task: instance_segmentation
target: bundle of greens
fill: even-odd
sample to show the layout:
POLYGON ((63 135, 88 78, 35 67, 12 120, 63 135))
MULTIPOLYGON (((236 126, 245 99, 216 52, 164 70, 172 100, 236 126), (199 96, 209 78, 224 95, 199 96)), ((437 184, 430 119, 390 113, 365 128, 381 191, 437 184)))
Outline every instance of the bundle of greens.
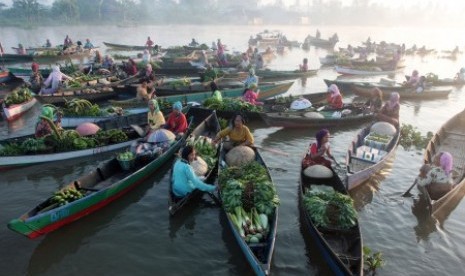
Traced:
POLYGON ((240 99, 228 98, 223 98, 222 102, 214 98, 209 98, 204 101, 203 105, 207 108, 216 110, 225 111, 236 111, 259 112, 263 111, 263 107, 254 105, 248 102, 244 101, 240 99))

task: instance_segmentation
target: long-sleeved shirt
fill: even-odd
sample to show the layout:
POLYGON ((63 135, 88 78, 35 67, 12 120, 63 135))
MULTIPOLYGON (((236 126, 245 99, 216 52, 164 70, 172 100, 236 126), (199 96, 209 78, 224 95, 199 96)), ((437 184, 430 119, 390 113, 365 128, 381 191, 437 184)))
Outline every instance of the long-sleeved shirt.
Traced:
POLYGON ((202 191, 211 192, 215 190, 215 186, 207 184, 200 180, 195 173, 193 169, 185 160, 180 159, 176 161, 173 170, 173 194, 179 197, 184 197, 195 189, 201 190, 202 191))
POLYGON ((328 104, 331 108, 338 109, 342 108, 343 106, 342 96, 340 95, 339 95, 332 97, 329 95, 327 98, 328 104))
POLYGON ((179 113, 171 112, 167 120, 166 124, 166 128, 171 131, 175 134, 178 134, 182 132, 185 132, 188 126, 186 117, 183 113, 179 113))
POLYGON ((165 119, 162 112, 160 111, 151 113, 153 112, 149 111, 147 114, 148 123, 150 127, 150 129, 154 130, 159 128, 163 125, 165 124, 165 119))
POLYGON ((445 171, 440 167, 433 166, 427 173, 425 178, 418 177, 417 180, 417 184, 421 186, 425 186, 429 185, 433 183, 438 184, 453 184, 452 178, 452 174, 447 175, 445 171))
POLYGON ((227 136, 229 136, 230 140, 234 143, 243 143, 247 141, 251 144, 255 143, 254 142, 254 139, 252 134, 247 126, 243 125, 241 129, 240 129, 228 127, 218 133, 217 136, 219 138, 223 138, 227 136))

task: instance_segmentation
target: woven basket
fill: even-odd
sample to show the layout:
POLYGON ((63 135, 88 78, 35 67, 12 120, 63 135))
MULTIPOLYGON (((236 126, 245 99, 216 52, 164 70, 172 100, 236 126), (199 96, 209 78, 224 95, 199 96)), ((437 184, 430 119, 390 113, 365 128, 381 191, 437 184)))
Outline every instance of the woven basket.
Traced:
POLYGON ((118 157, 117 159, 122 169, 127 171, 133 169, 135 164, 135 158, 134 158, 130 160, 120 160, 118 157))

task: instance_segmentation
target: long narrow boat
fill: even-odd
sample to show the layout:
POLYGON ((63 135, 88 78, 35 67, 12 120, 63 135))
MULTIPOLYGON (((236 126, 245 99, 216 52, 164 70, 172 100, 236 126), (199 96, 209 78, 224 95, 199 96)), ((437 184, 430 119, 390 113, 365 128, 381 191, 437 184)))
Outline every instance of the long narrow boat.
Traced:
POLYGON ((0 68, 0 84, 6 83, 7 82, 11 80, 12 78, 12 76, 9 70, 1 70, 0 68))
POLYGON ((358 186, 367 180, 375 173, 385 167, 387 161, 391 159, 395 154, 400 137, 400 132, 398 129, 394 135, 388 138, 386 142, 378 143, 372 143, 367 141, 367 137, 370 133, 372 124, 361 130, 354 139, 349 147, 346 158, 347 176, 347 189, 350 190, 358 186))
POLYGON ((394 86, 366 84, 352 84, 351 89, 356 95, 366 97, 370 97, 372 91, 374 87, 378 87, 383 92, 383 98, 388 99, 390 95, 390 92, 398 92, 401 99, 419 99, 423 100, 432 99, 443 98, 448 97, 452 90, 451 88, 434 88, 436 87, 427 88, 423 91, 419 93, 413 88, 409 88, 401 86, 394 86))
POLYGON ((338 40, 328 39, 324 39, 315 37, 308 35, 304 43, 305 44, 307 45, 306 47, 308 48, 308 45, 313 45, 314 46, 324 48, 333 49, 338 40))
POLYGON ((308 231, 312 239, 317 246, 322 256, 329 266, 334 275, 363 275, 363 265, 362 238, 360 228, 358 222, 352 227, 347 230, 317 226, 314 222, 309 211, 305 206, 304 198, 308 191, 323 186, 331 187, 337 192, 347 195, 349 195, 337 173, 332 170, 332 176, 329 178, 314 178, 306 176, 302 169, 301 173, 299 189, 299 208, 308 231))
POLYGON ((449 152, 453 157, 453 161, 454 165, 453 169, 456 173, 454 180, 455 185, 453 189, 437 200, 433 200, 424 186, 418 186, 421 193, 426 199, 428 203, 430 214, 433 216, 437 216, 447 206, 454 203, 454 201, 460 201, 463 196, 465 188, 465 131, 463 127, 465 123, 465 111, 461 111, 446 122, 428 143, 424 156, 424 163, 432 164, 436 154, 440 152, 449 152))
POLYGON ((136 51, 142 51, 148 48, 146 47, 148 46, 141 46, 143 45, 136 46, 138 45, 127 45, 111 43, 107 42, 103 42, 104 45, 110 48, 119 50, 136 51))
MULTIPOLYGON (((206 92, 188 93, 179 95, 165 96, 156 98, 160 101, 166 101, 172 103, 179 101, 184 102, 182 103, 195 102, 201 103, 206 99, 211 97, 211 91, 206 92)), ((259 100, 271 98, 284 93, 292 86, 294 82, 293 81, 289 82, 285 82, 274 84, 262 86, 260 87, 259 100)), ((146 106, 146 103, 135 99, 130 99, 121 101, 113 100, 108 101, 115 106, 119 106, 124 108, 137 107, 142 107, 146 106)), ((223 97, 241 97, 245 89, 241 88, 237 88, 235 89, 226 89, 221 91, 223 97)))
POLYGON ((27 101, 20 104, 18 104, 12 105, 7 107, 5 103, 2 103, 2 105, 3 113, 5 117, 9 122, 13 121, 18 118, 23 114, 25 113, 34 106, 37 102, 36 98, 31 98, 31 99, 27 101))
MULTIPOLYGON (((209 116, 203 120, 203 122, 199 125, 196 128, 191 134, 194 139, 201 136, 206 137, 213 139, 216 135, 221 129, 218 119, 215 112, 211 112, 209 116)), ((194 199, 200 196, 200 195, 204 193, 197 189, 192 192, 186 196, 182 198, 177 198, 172 191, 172 175, 169 183, 168 202, 168 209, 171 216, 175 215, 177 212, 194 199)), ((205 176, 205 182, 213 185, 214 177, 216 174, 216 165, 208 171, 205 176)), ((194 114, 198 114, 192 107, 189 111, 194 114)), ((217 151, 217 156, 219 155, 220 149, 219 147, 217 151)), ((199 114, 205 114, 207 113, 199 112, 199 114)), ((171 175, 173 172, 171 169, 171 175)))
MULTIPOLYGON (((263 241, 258 243, 247 243, 235 225, 231 217, 226 210, 223 203, 222 208, 227 219, 229 227, 236 241, 252 269, 256 275, 270 275, 271 263, 276 239, 278 215, 278 207, 275 207, 271 215, 268 216, 268 222, 269 230, 263 238, 263 241)), ((266 169, 267 178, 271 181, 272 185, 274 185, 270 172, 264 160, 256 148, 254 148, 255 156, 255 160, 266 169)), ((227 165, 225 161, 225 151, 221 151, 218 166, 218 175, 220 175, 222 170, 226 169, 227 165)), ((216 185, 220 186, 218 180, 216 185)), ((219 188, 220 192, 221 197, 221 188, 219 188)))
POLYGON ((359 75, 368 76, 387 75, 394 74, 397 72, 401 71, 403 69, 399 69, 386 71, 379 70, 381 71, 369 70, 371 71, 366 70, 362 70, 354 68, 345 67, 339 66, 335 66, 335 69, 337 73, 345 75, 359 75))
MULTIPOLYGON (((314 76, 318 73, 318 69, 303 71, 298 70, 288 71, 281 71, 271 70, 265 69, 267 70, 258 70, 254 73, 259 77, 260 81, 281 81, 314 76)), ((244 79, 248 76, 248 72, 239 72, 235 73, 226 73, 224 77, 227 78, 240 78, 244 79)))
POLYGON ((304 112, 300 111, 286 112, 278 112, 260 113, 263 119, 268 126, 277 126, 289 128, 314 127, 325 127, 343 125, 355 125, 370 121, 374 118, 373 114, 364 112, 354 107, 349 115, 335 114, 336 110, 324 111, 308 111, 304 112))
MULTIPOLYGON (((28 68, 14 67, 8 67, 8 69, 11 73, 12 74, 18 78, 27 79, 31 76, 32 72, 32 69, 28 68)), ((44 78, 47 78, 52 71, 52 69, 50 68, 40 68, 39 71, 44 78)))
POLYGON ((94 123, 98 123, 104 121, 116 121, 116 125, 124 125, 124 123, 130 121, 134 124, 141 124, 146 121, 146 117, 141 116, 140 114, 146 115, 148 111, 148 107, 140 107, 142 108, 127 109, 123 115, 94 116, 65 116, 61 118, 61 124, 63 128, 71 128, 76 127, 81 124, 87 122, 94 123))
POLYGON ((32 62, 33 60, 33 56, 31 55, 26 55, 14 54, 4 53, 1 58, 2 62, 7 63, 11 63, 28 62, 32 62))
POLYGON ((157 157, 148 163, 135 161, 135 168, 129 168, 122 166, 116 158, 110 160, 103 163, 89 174, 82 176, 63 187, 60 192, 72 190, 75 195, 77 190, 83 196, 74 196, 74 200, 70 202, 56 201, 56 196, 50 197, 27 212, 16 219, 11 220, 8 224, 8 228, 32 239, 55 230, 80 218, 102 208, 131 190, 141 183, 165 163, 170 160, 184 142, 188 134, 188 131, 180 139, 173 141, 167 149, 157 157))
MULTIPOLYGON (((427 83, 429 83, 433 86, 461 86, 465 85, 465 80, 461 80, 456 78, 443 78, 441 79, 434 80, 432 81, 428 81, 427 79, 427 83)), ((405 77, 407 80, 407 82, 410 78, 410 76, 406 75, 405 77)))

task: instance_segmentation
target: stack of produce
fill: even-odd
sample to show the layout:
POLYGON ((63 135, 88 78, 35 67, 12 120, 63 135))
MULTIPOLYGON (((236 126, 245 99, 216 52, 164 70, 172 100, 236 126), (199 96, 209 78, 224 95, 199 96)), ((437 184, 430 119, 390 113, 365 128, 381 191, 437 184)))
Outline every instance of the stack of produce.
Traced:
POLYGON ((58 204, 58 206, 61 206, 79 199, 85 196, 79 191, 75 189, 69 188, 70 189, 66 189, 59 191, 55 192, 53 198, 52 196, 51 202, 54 203, 58 204))
MULTIPOLYGON (((216 145, 212 141, 210 137, 200 136, 196 137, 192 136, 187 140, 187 145, 192 145, 195 149, 198 155, 197 159, 201 158, 206 163, 208 168, 200 170, 198 170, 200 175, 204 175, 208 171, 212 170, 216 164, 217 158, 217 149, 216 145)), ((195 167, 197 162, 192 165, 197 173, 195 167)), ((198 163, 201 163, 200 159, 198 163)))
POLYGON ((305 194, 303 199, 304 205, 316 227, 320 227, 341 229, 345 230, 349 229, 357 224, 357 213, 354 207, 352 198, 348 196, 335 191, 332 189, 327 189, 311 190, 305 194))
POLYGON ((31 92, 28 88, 24 87, 20 88, 12 91, 11 93, 7 95, 4 102, 7 108, 13 105, 20 104, 27 102, 33 98, 31 92))
POLYGON ((268 175, 265 167, 255 161, 239 167, 230 167, 222 171, 219 177, 219 184, 221 188, 221 195, 224 207, 228 215, 241 235, 247 243, 258 243, 266 240, 269 232, 269 217, 275 212, 275 208, 279 205, 279 200, 275 188, 268 175))
POLYGON ((65 98, 65 107, 61 108, 51 104, 43 105, 51 107, 55 110, 55 113, 59 113, 64 115, 66 117, 96 117, 116 115, 124 115, 124 110, 120 107, 115 107, 111 106, 103 109, 97 104, 92 104, 89 100, 75 98, 67 102, 65 98))
POLYGON ((204 101, 203 106, 210 109, 224 111, 253 112, 260 112, 264 111, 262 106, 257 106, 245 101, 239 99, 229 98, 223 98, 222 102, 214 98, 209 98, 204 101))

